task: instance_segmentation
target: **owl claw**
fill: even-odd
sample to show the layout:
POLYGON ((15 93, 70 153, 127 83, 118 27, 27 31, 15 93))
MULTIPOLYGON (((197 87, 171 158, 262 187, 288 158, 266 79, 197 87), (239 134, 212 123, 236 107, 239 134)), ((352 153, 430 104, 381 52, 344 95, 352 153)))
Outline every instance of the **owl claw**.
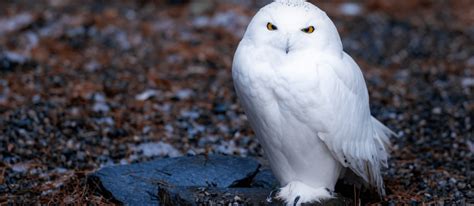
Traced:
POLYGON ((292 205, 297 206, 298 201, 300 200, 300 196, 297 196, 294 201, 294 204, 292 205))
POLYGON ((330 188, 325 188, 328 193, 332 196, 334 195, 334 192, 329 189, 330 188))
POLYGON ((280 191, 279 187, 278 189, 272 190, 266 199, 267 203, 271 203, 275 197, 277 193, 281 192, 280 191))

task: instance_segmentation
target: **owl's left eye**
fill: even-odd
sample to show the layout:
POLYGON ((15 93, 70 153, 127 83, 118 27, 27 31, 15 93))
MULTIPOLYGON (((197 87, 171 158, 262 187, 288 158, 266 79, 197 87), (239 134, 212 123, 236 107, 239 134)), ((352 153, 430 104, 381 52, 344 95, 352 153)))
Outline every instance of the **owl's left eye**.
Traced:
POLYGON ((315 30, 314 26, 310 26, 301 30, 304 32, 310 34, 314 32, 315 30))
POLYGON ((267 27, 268 30, 273 31, 278 29, 276 26, 269 22, 268 22, 266 27, 267 27))

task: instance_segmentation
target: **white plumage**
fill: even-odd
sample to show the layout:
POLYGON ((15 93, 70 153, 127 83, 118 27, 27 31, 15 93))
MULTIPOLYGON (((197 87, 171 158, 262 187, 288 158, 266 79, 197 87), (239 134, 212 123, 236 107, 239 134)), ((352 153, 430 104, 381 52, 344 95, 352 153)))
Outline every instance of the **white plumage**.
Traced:
POLYGON ((333 23, 325 13, 315 6, 303 0, 276 0, 259 11, 251 21, 234 57, 232 73, 237 94, 241 103, 270 163, 273 172, 283 186, 277 196, 291 205, 317 201, 331 197, 337 180, 342 174, 345 168, 349 168, 369 184, 376 187, 381 195, 385 194, 380 168, 387 165, 390 130, 373 117, 370 113, 367 88, 362 74, 357 64, 343 50, 339 35, 333 23))

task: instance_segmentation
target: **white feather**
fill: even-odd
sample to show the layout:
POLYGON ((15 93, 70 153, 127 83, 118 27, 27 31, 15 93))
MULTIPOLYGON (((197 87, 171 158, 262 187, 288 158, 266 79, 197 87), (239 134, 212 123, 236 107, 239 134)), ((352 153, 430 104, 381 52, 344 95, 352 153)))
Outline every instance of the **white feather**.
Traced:
POLYGON ((389 142, 388 138, 392 132, 377 120, 371 116, 369 106, 367 89, 361 72, 359 68, 349 55, 344 54, 342 59, 329 59, 321 65, 321 89, 322 93, 321 97, 327 101, 327 114, 332 116, 331 120, 325 123, 327 130, 319 133, 319 137, 321 137, 331 151, 337 158, 342 165, 351 169, 368 183, 377 187, 380 194, 385 195, 382 177, 380 171, 381 166, 387 166, 387 163, 389 142))
POLYGON ((307 0, 275 0, 275 2, 291 6, 299 6, 303 5, 306 1, 307 0))

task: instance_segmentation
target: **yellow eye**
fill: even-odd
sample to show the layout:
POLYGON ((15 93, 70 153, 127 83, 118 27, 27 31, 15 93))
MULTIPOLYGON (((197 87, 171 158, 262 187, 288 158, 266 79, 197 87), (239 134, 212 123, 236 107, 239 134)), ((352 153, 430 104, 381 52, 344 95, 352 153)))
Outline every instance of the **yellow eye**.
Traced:
POLYGON ((277 30, 278 28, 274 25, 272 23, 268 22, 267 25, 267 29, 271 31, 277 30))
POLYGON ((314 26, 310 26, 301 30, 304 32, 310 34, 314 32, 315 30, 314 26))

